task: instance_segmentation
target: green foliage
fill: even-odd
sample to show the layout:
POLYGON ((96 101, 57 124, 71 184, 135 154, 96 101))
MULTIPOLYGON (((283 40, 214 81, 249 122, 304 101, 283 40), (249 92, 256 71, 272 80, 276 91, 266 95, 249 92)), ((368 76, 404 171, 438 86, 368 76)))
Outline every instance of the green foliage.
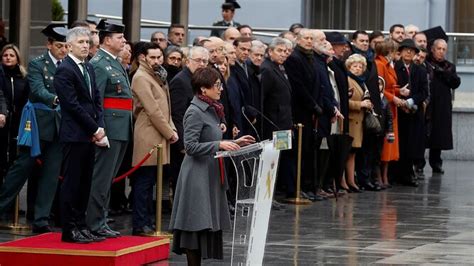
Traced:
POLYGON ((59 0, 52 0, 52 20, 55 21, 63 21, 64 13, 65 15, 64 9, 62 6, 62 5, 59 0))

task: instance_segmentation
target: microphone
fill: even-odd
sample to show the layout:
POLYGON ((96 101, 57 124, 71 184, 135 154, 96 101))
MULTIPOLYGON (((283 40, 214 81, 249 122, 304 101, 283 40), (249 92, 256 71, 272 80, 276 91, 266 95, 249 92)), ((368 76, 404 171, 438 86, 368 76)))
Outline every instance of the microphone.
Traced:
POLYGON ((273 121, 266 116, 260 111, 254 107, 249 105, 247 106, 242 106, 242 114, 247 108, 247 111, 256 113, 260 115, 261 116, 277 130, 281 130, 273 121))
POLYGON ((261 140, 257 130, 251 122, 245 113, 245 106, 242 106, 241 110, 242 114, 249 124, 253 130, 256 134, 258 141, 259 143, 261 140))

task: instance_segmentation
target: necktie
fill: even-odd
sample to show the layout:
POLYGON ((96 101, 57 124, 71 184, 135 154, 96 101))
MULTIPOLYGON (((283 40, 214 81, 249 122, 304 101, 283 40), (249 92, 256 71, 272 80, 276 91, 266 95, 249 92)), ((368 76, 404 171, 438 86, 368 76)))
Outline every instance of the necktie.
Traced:
POLYGON ((279 65, 279 68, 282 73, 287 80, 288 78, 288 77, 286 73, 285 68, 283 65, 279 65))
POLYGON ((61 62, 59 59, 56 63, 56 67, 59 67, 61 63, 61 62))
POLYGON ((84 79, 89 91, 89 93, 92 97, 91 92, 91 84, 89 75, 87 71, 87 69, 84 63, 80 63, 81 66, 83 71, 83 75, 84 79))

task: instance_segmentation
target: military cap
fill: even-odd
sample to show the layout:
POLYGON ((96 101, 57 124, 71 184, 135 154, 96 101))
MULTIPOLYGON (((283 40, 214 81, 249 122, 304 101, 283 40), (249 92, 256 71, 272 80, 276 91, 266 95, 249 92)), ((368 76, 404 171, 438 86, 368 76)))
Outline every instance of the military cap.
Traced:
POLYGON ((101 19, 96 28, 97 30, 101 32, 116 33, 124 33, 125 27, 123 24, 115 23, 111 23, 106 21, 106 19, 101 19))
POLYGON ((59 42, 66 42, 66 37, 67 31, 66 24, 62 23, 52 23, 47 26, 41 32, 46 36, 49 38, 59 42))
POLYGON ((236 0, 225 0, 225 3, 222 4, 222 9, 224 10, 228 10, 228 9, 232 10, 236 9, 241 8, 241 7, 236 0))

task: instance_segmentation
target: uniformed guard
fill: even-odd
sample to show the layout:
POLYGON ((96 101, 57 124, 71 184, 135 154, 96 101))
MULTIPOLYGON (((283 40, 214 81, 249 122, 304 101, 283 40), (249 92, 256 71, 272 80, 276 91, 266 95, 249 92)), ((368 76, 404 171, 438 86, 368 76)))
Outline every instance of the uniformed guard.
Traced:
POLYGON ((124 26, 120 24, 113 24, 101 19, 98 25, 100 44, 100 48, 90 62, 93 66, 96 74, 96 79, 97 87, 101 94, 104 111, 105 131, 110 143, 110 147, 96 148, 95 164, 87 213, 86 221, 93 234, 108 238, 120 236, 120 233, 111 229, 106 222, 110 196, 110 191, 113 179, 117 174, 125 154, 127 147, 132 135, 132 96, 128 76, 125 70, 117 59, 117 56, 124 46, 126 41, 124 37, 124 26))
MULTIPOLYGON (((223 20, 213 23, 213 26, 222 26, 233 27, 237 28, 241 24, 233 20, 235 13, 235 9, 239 9, 240 7, 236 0, 227 0, 221 5, 222 11, 222 16, 223 20)), ((222 33, 223 35, 224 30, 214 29, 213 31, 212 29, 210 36, 214 36, 222 38, 222 33)))
MULTIPOLYGON (((43 54, 32 60, 29 64, 27 76, 30 88, 29 100, 34 108, 37 129, 30 132, 38 132, 40 143, 40 156, 32 156, 32 148, 25 146, 19 146, 19 153, 18 157, 10 168, 0 191, 0 213, 5 212, 10 206, 28 178, 32 173, 37 158, 41 159, 42 163, 41 171, 38 175, 38 186, 34 212, 33 233, 40 233, 51 232, 52 230, 49 224, 49 217, 57 186, 62 156, 58 135, 60 116, 58 99, 53 84, 54 74, 62 59, 67 55, 66 34, 67 30, 64 24, 50 24, 41 32, 48 37, 47 46, 48 50, 43 54)), ((30 130, 29 125, 33 125, 27 121, 26 125, 20 125, 20 129, 30 130)))

